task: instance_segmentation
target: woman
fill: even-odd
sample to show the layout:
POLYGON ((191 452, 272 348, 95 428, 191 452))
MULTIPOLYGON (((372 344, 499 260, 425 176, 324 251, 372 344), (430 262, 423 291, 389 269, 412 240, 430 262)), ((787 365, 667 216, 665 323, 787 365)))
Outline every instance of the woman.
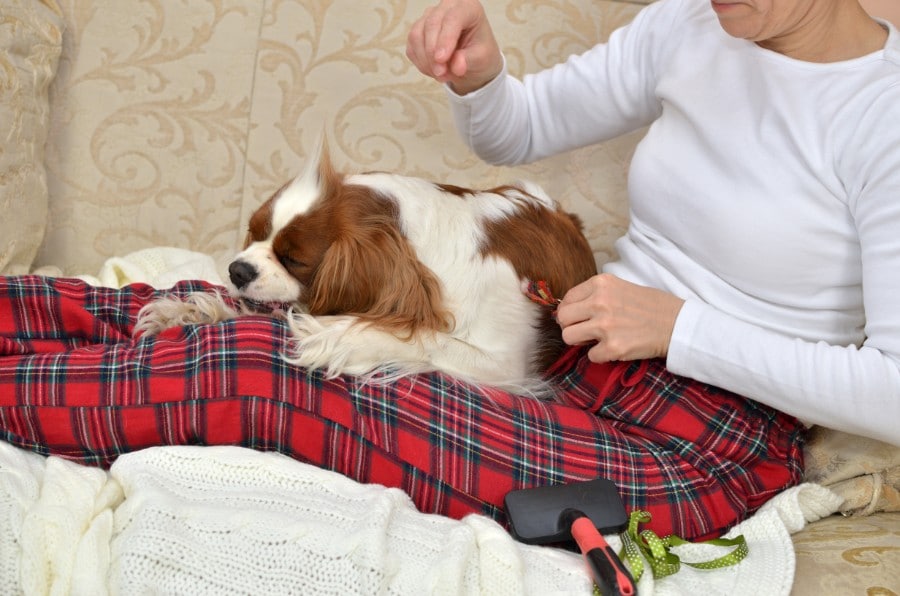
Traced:
POLYGON ((425 13, 410 31, 407 54, 422 72, 448 85, 453 113, 464 140, 487 162, 507 164, 521 163, 604 140, 649 124, 648 134, 636 150, 630 172, 631 225, 617 245, 619 260, 606 265, 602 274, 566 294, 557 314, 568 344, 592 343, 589 355, 594 362, 661 357, 671 372, 736 392, 808 422, 900 444, 900 293, 900 38, 891 25, 871 19, 856 0, 663 0, 647 7, 630 25, 614 33, 609 42, 520 82, 506 75, 504 61, 480 3, 475 0, 445 0, 425 13))

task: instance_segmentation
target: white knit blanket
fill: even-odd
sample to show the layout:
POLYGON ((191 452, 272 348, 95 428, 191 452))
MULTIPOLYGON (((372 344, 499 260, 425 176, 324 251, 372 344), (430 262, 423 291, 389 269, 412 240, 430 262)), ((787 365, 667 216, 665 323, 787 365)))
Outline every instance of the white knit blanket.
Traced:
MULTIPOLYGON (((47 459, 0 442, 0 594, 192 594, 591 594, 591 587, 582 559, 572 552, 517 544, 496 522, 476 514, 459 521, 418 512, 403 491, 365 484, 274 454, 233 447, 159 447, 121 456, 109 473, 52 457, 47 459)), ((713 571, 699 571, 685 566, 676 574, 655 582, 647 573, 639 586, 640 594, 746 594, 789 595, 795 558, 789 534, 838 509, 840 499, 823 487, 806 484, 779 495, 761 511, 734 530, 745 535, 751 552, 739 565, 713 571)), ((684 547, 682 558, 710 556, 684 547)))

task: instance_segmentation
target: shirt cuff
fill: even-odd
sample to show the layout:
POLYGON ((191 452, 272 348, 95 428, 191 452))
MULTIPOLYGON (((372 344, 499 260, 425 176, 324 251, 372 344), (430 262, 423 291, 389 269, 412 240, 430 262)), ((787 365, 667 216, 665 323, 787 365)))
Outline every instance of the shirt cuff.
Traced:
POLYGON ((507 63, 504 55, 503 58, 502 68, 496 77, 481 87, 473 91, 463 95, 457 94, 447 82, 444 85, 445 90, 452 103, 465 104, 471 101, 477 101, 496 92, 502 87, 502 82, 508 75, 507 63))
POLYGON ((670 372, 683 376, 692 377, 691 365, 693 348, 695 344, 696 331, 707 305, 699 300, 691 298, 686 300, 680 310, 675 322, 667 354, 666 366, 670 372))

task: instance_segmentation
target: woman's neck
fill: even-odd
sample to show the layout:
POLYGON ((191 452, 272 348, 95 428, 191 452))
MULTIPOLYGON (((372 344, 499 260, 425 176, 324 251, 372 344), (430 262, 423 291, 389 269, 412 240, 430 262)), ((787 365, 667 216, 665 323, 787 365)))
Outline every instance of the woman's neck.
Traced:
POLYGON ((812 12, 795 28, 780 36, 756 42, 762 47, 802 61, 824 63, 848 60, 864 56, 884 48, 888 34, 887 29, 870 17, 857 2, 840 2, 830 3, 817 3, 823 10, 812 12))

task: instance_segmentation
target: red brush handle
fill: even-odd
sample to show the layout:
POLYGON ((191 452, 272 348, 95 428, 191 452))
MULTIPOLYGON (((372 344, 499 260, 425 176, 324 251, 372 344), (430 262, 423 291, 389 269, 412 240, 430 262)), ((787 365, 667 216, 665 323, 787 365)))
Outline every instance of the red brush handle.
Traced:
POLYGON ((571 524, 571 533, 592 570, 594 580, 603 595, 632 596, 637 593, 632 576, 612 549, 587 516, 581 516, 571 524))

